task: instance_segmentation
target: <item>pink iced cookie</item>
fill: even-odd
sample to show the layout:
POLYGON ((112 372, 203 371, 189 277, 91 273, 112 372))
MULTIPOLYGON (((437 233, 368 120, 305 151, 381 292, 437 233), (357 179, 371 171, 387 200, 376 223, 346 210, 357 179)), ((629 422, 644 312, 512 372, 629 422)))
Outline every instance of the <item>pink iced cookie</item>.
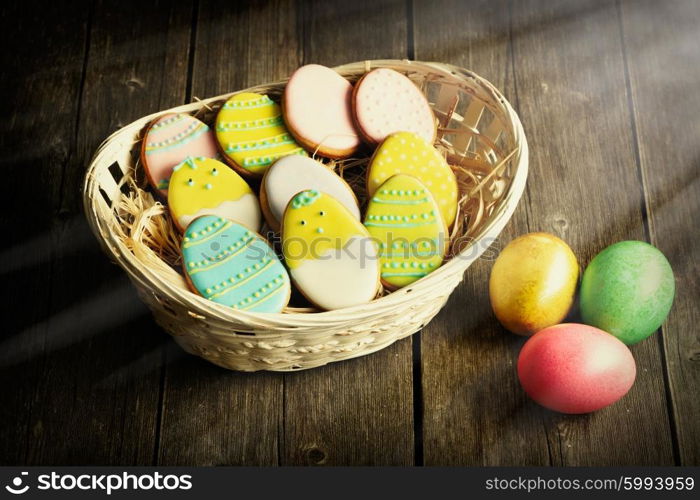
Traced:
POLYGON ((187 157, 203 157, 216 158, 218 153, 214 135, 207 125, 190 115, 181 113, 164 115, 153 122, 148 129, 142 142, 141 159, 148 179, 152 187, 158 190, 163 197, 167 197, 167 190, 170 177, 175 166, 181 164, 187 157))
POLYGON ((332 158, 343 158, 352 155, 360 145, 360 139, 353 123, 351 102, 352 94, 352 86, 347 80, 331 69, 317 64, 310 64, 296 70, 285 87, 283 98, 283 112, 287 127, 298 143, 304 146, 309 152, 332 158))
POLYGON ((396 132, 411 132, 421 137, 431 144, 434 142, 436 134, 436 122, 432 111, 425 96, 406 76, 387 68, 380 68, 371 71, 362 77, 356 85, 354 92, 353 109, 356 123, 364 139, 371 144, 378 144, 388 136, 396 132))

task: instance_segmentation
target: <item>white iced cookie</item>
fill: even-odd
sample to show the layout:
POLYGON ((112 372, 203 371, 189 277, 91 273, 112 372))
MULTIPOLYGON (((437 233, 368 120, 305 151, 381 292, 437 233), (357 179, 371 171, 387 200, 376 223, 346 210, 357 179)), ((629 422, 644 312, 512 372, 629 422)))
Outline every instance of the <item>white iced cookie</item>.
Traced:
POLYGON ((425 96, 415 84, 403 74, 388 68, 379 68, 366 73, 355 86, 353 98, 353 111, 356 124, 365 141, 371 144, 378 144, 391 134, 402 131, 411 132, 419 136, 429 143, 433 143, 436 136, 436 123, 434 115, 425 96))
POLYGON ((364 226, 338 201, 326 194, 313 190, 308 190, 295 195, 284 213, 282 228, 283 253, 293 281, 305 297, 320 308, 330 310, 353 306, 368 302, 374 298, 379 287, 380 269, 377 246, 364 226))
POLYGON ((205 215, 215 215, 238 222, 255 231, 260 229, 262 218, 257 197, 245 181, 225 164, 211 158, 189 158, 175 168, 170 180, 168 192, 168 205, 173 220, 181 233, 195 218, 205 215))
POLYGON ((260 194, 261 204, 264 216, 268 223, 274 230, 278 230, 285 210, 292 198, 298 193, 305 190, 315 190, 332 196, 344 206, 356 219, 360 219, 360 213, 357 200, 350 186, 339 176, 323 164, 308 157, 294 155, 282 158, 273 164, 266 173, 263 179, 260 194))

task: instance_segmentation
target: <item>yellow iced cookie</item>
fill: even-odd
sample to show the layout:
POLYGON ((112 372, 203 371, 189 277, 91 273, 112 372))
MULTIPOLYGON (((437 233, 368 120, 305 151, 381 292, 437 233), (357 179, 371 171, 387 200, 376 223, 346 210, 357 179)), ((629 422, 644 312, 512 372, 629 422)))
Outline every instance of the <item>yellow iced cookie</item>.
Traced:
POLYGON ((301 292, 313 303, 321 308, 329 310, 352 306, 368 302, 374 298, 379 285, 379 263, 376 245, 363 225, 340 202, 328 195, 314 190, 307 190, 298 194, 292 199, 284 213, 282 227, 283 254, 293 280, 301 292))
POLYGON ((180 231, 184 231, 191 221, 203 215, 215 215, 238 222, 255 231, 260 229, 262 217, 257 198, 246 182, 225 164, 213 159, 201 157, 187 159, 173 169, 168 191, 168 205, 173 220, 180 231))
POLYGON ((262 176, 268 167, 281 157, 292 154, 307 155, 306 151, 295 142, 284 123, 279 105, 266 96, 254 93, 242 93, 233 96, 223 105, 216 118, 216 135, 220 149, 230 163, 243 175, 262 176))
POLYGON ((453 172, 443 157, 435 148, 420 137, 410 132, 398 132, 387 137, 377 149, 370 162, 368 170, 367 185, 370 196, 385 182, 395 174, 407 174, 418 178, 429 190, 438 204, 443 220, 448 227, 452 226, 456 215, 458 195, 457 181, 453 172))
POLYGON ((381 267, 381 280, 388 288, 396 289, 407 285, 437 269, 442 263, 446 249, 446 228, 437 205, 431 194, 417 178, 402 174, 392 177, 379 187, 370 200, 364 222, 371 236, 378 242, 381 267))

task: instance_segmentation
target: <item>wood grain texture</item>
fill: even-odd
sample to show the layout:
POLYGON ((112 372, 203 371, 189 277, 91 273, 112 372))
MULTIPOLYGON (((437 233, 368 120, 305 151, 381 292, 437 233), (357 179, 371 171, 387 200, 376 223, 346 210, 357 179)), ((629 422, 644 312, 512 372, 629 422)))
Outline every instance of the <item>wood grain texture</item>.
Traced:
MULTIPOLYGON (((167 367, 160 448, 158 462, 164 465, 277 465, 279 461, 280 436, 282 432, 283 404, 283 374, 259 373, 250 374, 229 372, 191 356, 183 356, 178 347, 168 350, 168 360, 178 357, 178 361, 169 363, 167 367)), ((290 1, 262 2, 257 1, 232 3, 207 1, 200 4, 197 18, 196 39, 192 77, 192 95, 206 98, 286 76, 301 63, 297 32, 297 12, 290 1)))
MULTIPOLYGON (((500 238, 465 274, 464 280, 454 293, 441 313, 425 327, 421 335, 423 414, 423 452, 425 465, 548 465, 549 459, 546 432, 541 423, 539 412, 532 410, 515 377, 515 360, 523 339, 504 332, 492 315, 487 292, 488 275, 494 258, 508 240, 528 231, 527 214, 528 196, 526 192, 513 218, 500 238)), ((473 70, 496 85, 516 108, 518 103, 512 71, 513 65, 510 44, 509 4, 505 1, 468 3, 455 0, 446 2, 414 2, 414 30, 416 59, 448 62, 473 70), (439 23, 441 30, 433 29, 439 23)))
POLYGON ((693 1, 645 2, 623 2, 621 6, 623 35, 628 62, 630 84, 639 151, 639 160, 644 184, 651 242, 663 251, 670 261, 676 277, 676 297, 668 320, 662 328, 661 340, 664 348, 680 464, 700 466, 700 429, 698 422, 700 403, 697 390, 688 389, 700 387, 700 346, 698 298, 700 294, 700 247, 697 218, 700 208, 700 171, 698 139, 700 135, 700 97, 697 91, 700 81, 700 56, 697 33, 700 17, 698 3, 693 1))
POLYGON ((55 252, 74 248, 86 242, 57 242, 52 231, 61 197, 61 182, 75 149, 75 129, 77 125, 80 82, 82 78, 88 10, 77 15, 57 5, 51 6, 40 12, 27 3, 4 5, 0 19, 0 40, 3 46, 0 85, 4 96, 0 103, 3 119, 0 123, 0 164, 6 182, 0 183, 0 197, 3 201, 0 222, 7 237, 3 241, 0 262, 0 273, 3 285, 4 324, 0 336, 0 379, 3 389, 0 393, 0 465, 26 464, 32 461, 32 443, 41 429, 32 426, 32 413, 36 405, 36 388, 40 381, 52 308, 55 252), (43 44, 23 43, 27 33, 33 33, 43 44))
POLYGON ((82 216, 81 189, 84 170, 94 150, 113 131, 146 113, 183 102, 187 68, 173 62, 187 54, 191 8, 181 4, 138 1, 121 3, 117 6, 98 4, 86 11, 91 13, 88 51, 79 109, 80 122, 74 131, 76 144, 61 182, 58 219, 54 221, 51 233, 56 242, 68 242, 54 253, 49 316, 45 321, 46 337, 44 347, 46 354, 31 416, 30 462, 48 464, 152 464, 154 453, 164 334, 157 328, 120 270, 108 262, 95 243, 82 216), (77 242, 84 246, 71 249, 77 242))
MULTIPOLYGON (((414 463, 411 342, 408 338, 369 356, 308 371, 285 375, 285 404, 283 465, 409 465, 414 463)), ((405 58, 407 53, 407 22, 405 1, 360 1, 337 3, 319 1, 304 3, 304 63, 317 63, 331 66, 358 60, 385 58, 405 58)))
MULTIPOLYGON (((530 145, 529 203, 527 209, 530 230, 552 232, 568 242, 582 265, 586 265, 594 255, 608 245, 621 240, 645 238, 642 214, 643 199, 634 152, 634 140, 627 97, 618 10, 612 1, 561 2, 527 1, 513 3, 513 44, 516 84, 521 116, 530 145)), ((586 416, 564 416, 547 412, 542 421, 548 437, 551 463, 555 465, 604 465, 673 464, 673 455, 661 357, 657 342, 652 339, 632 347, 638 370, 637 380, 629 394, 618 403, 601 411, 586 416)), ((571 318, 578 319, 575 310, 571 318)))
MULTIPOLYGON (((418 58, 448 57, 481 72, 502 88, 518 108, 530 145, 530 171, 527 193, 499 245, 503 246, 516 234, 528 231, 548 231, 568 241, 583 265, 605 246, 621 239, 644 239, 642 200, 625 91, 624 66, 617 13, 614 2, 513 2, 510 19, 504 19, 505 5, 488 18, 489 8, 473 9, 462 4, 416 4, 416 53, 418 58), (446 9, 456 13, 444 41, 429 29, 446 9), (509 37, 513 60, 514 87, 504 72, 509 37), (493 40, 500 40, 501 64, 494 60, 493 40), (439 55, 428 57, 421 52, 425 46, 439 55), (434 8, 434 18, 421 13, 434 8), (466 54, 453 51, 466 45, 466 54)), ((526 398, 518 386, 514 365, 523 341, 501 329, 489 311, 487 282, 490 264, 480 261, 467 272, 466 280, 438 318, 423 333, 425 463, 448 464, 541 464, 566 465, 649 464, 672 463, 671 432, 666 409, 660 352, 653 341, 632 348, 640 370, 633 392, 618 404, 593 415, 578 417, 561 416, 542 409, 526 398), (635 438, 641 428, 646 439, 635 438)), ((569 320, 578 320, 575 309, 569 320)))

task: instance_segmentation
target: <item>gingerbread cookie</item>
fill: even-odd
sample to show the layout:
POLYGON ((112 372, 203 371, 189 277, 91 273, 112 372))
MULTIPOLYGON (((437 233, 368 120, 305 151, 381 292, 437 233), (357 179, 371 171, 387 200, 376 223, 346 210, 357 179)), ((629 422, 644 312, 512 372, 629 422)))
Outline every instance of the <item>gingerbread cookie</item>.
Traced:
POLYGON ((194 117, 183 113, 165 115, 152 122, 147 131, 142 142, 141 155, 141 161, 149 182, 163 197, 167 197, 167 190, 173 167, 181 163, 188 157, 207 157, 216 158, 218 154, 215 137, 213 133, 208 126, 194 117))
POLYGON ((191 221, 203 215, 215 215, 236 221, 255 231, 259 230, 262 218, 257 198, 246 182, 225 164, 211 158, 189 158, 174 168, 168 192, 168 204, 173 221, 180 231, 184 231, 191 221))
POLYGON ((359 131, 369 144, 378 144, 391 134, 401 131, 409 131, 421 137, 431 145, 435 140, 437 128, 435 117, 426 98, 413 82, 402 74, 387 68, 379 68, 371 71, 362 77, 355 86, 353 98, 353 108, 354 118, 359 131))
POLYGON ((283 156, 294 154, 307 156, 306 152, 293 138, 285 126, 279 106, 267 96, 254 93, 241 93, 233 96, 223 105, 216 118, 216 135, 220 149, 227 162, 244 176, 261 177, 270 165, 283 156))
POLYGON ((286 124, 289 130, 299 143, 305 147, 309 152, 332 158, 343 158, 351 156, 360 146, 360 139, 353 123, 351 102, 352 94, 352 85, 335 71, 327 67, 315 64, 310 64, 301 67, 294 72, 286 86, 283 96, 283 111, 286 124))
POLYGON ((291 288, 288 273, 270 246, 261 236, 240 224, 217 216, 205 215, 194 220, 187 228, 181 246, 183 266, 188 283, 193 291, 210 300, 243 311, 267 313, 278 313, 288 304, 291 288))
POLYGON ((264 176, 260 192, 261 205, 264 216, 271 228, 278 231, 285 210, 291 199, 302 190, 313 189, 327 194, 338 200, 356 219, 360 220, 360 213, 357 200, 351 187, 340 177, 330 169, 321 163, 310 158, 293 155, 282 158, 270 167, 264 176))
POLYGON ((313 190, 308 190, 295 195, 284 213, 282 228, 283 253, 293 281, 301 292, 313 303, 323 309, 329 310, 352 306, 368 302, 374 298, 379 287, 379 264, 376 245, 363 225, 338 201, 326 194, 313 190))
POLYGON ((367 176, 367 188, 370 195, 374 194, 378 187, 394 175, 402 173, 416 177, 428 188, 438 204, 443 220, 448 227, 452 226, 456 215, 458 196, 458 190, 456 178, 454 173, 444 158, 435 148, 420 137, 410 132, 400 132, 391 135, 378 147, 370 161, 367 176))
POLYGON ((388 289, 401 288, 430 273, 441 265, 447 248, 447 229, 442 219, 438 206, 430 192, 417 178, 408 175, 400 174, 391 177, 375 191, 369 202, 364 223, 372 237, 379 242, 379 251, 381 266, 381 280, 388 289))

